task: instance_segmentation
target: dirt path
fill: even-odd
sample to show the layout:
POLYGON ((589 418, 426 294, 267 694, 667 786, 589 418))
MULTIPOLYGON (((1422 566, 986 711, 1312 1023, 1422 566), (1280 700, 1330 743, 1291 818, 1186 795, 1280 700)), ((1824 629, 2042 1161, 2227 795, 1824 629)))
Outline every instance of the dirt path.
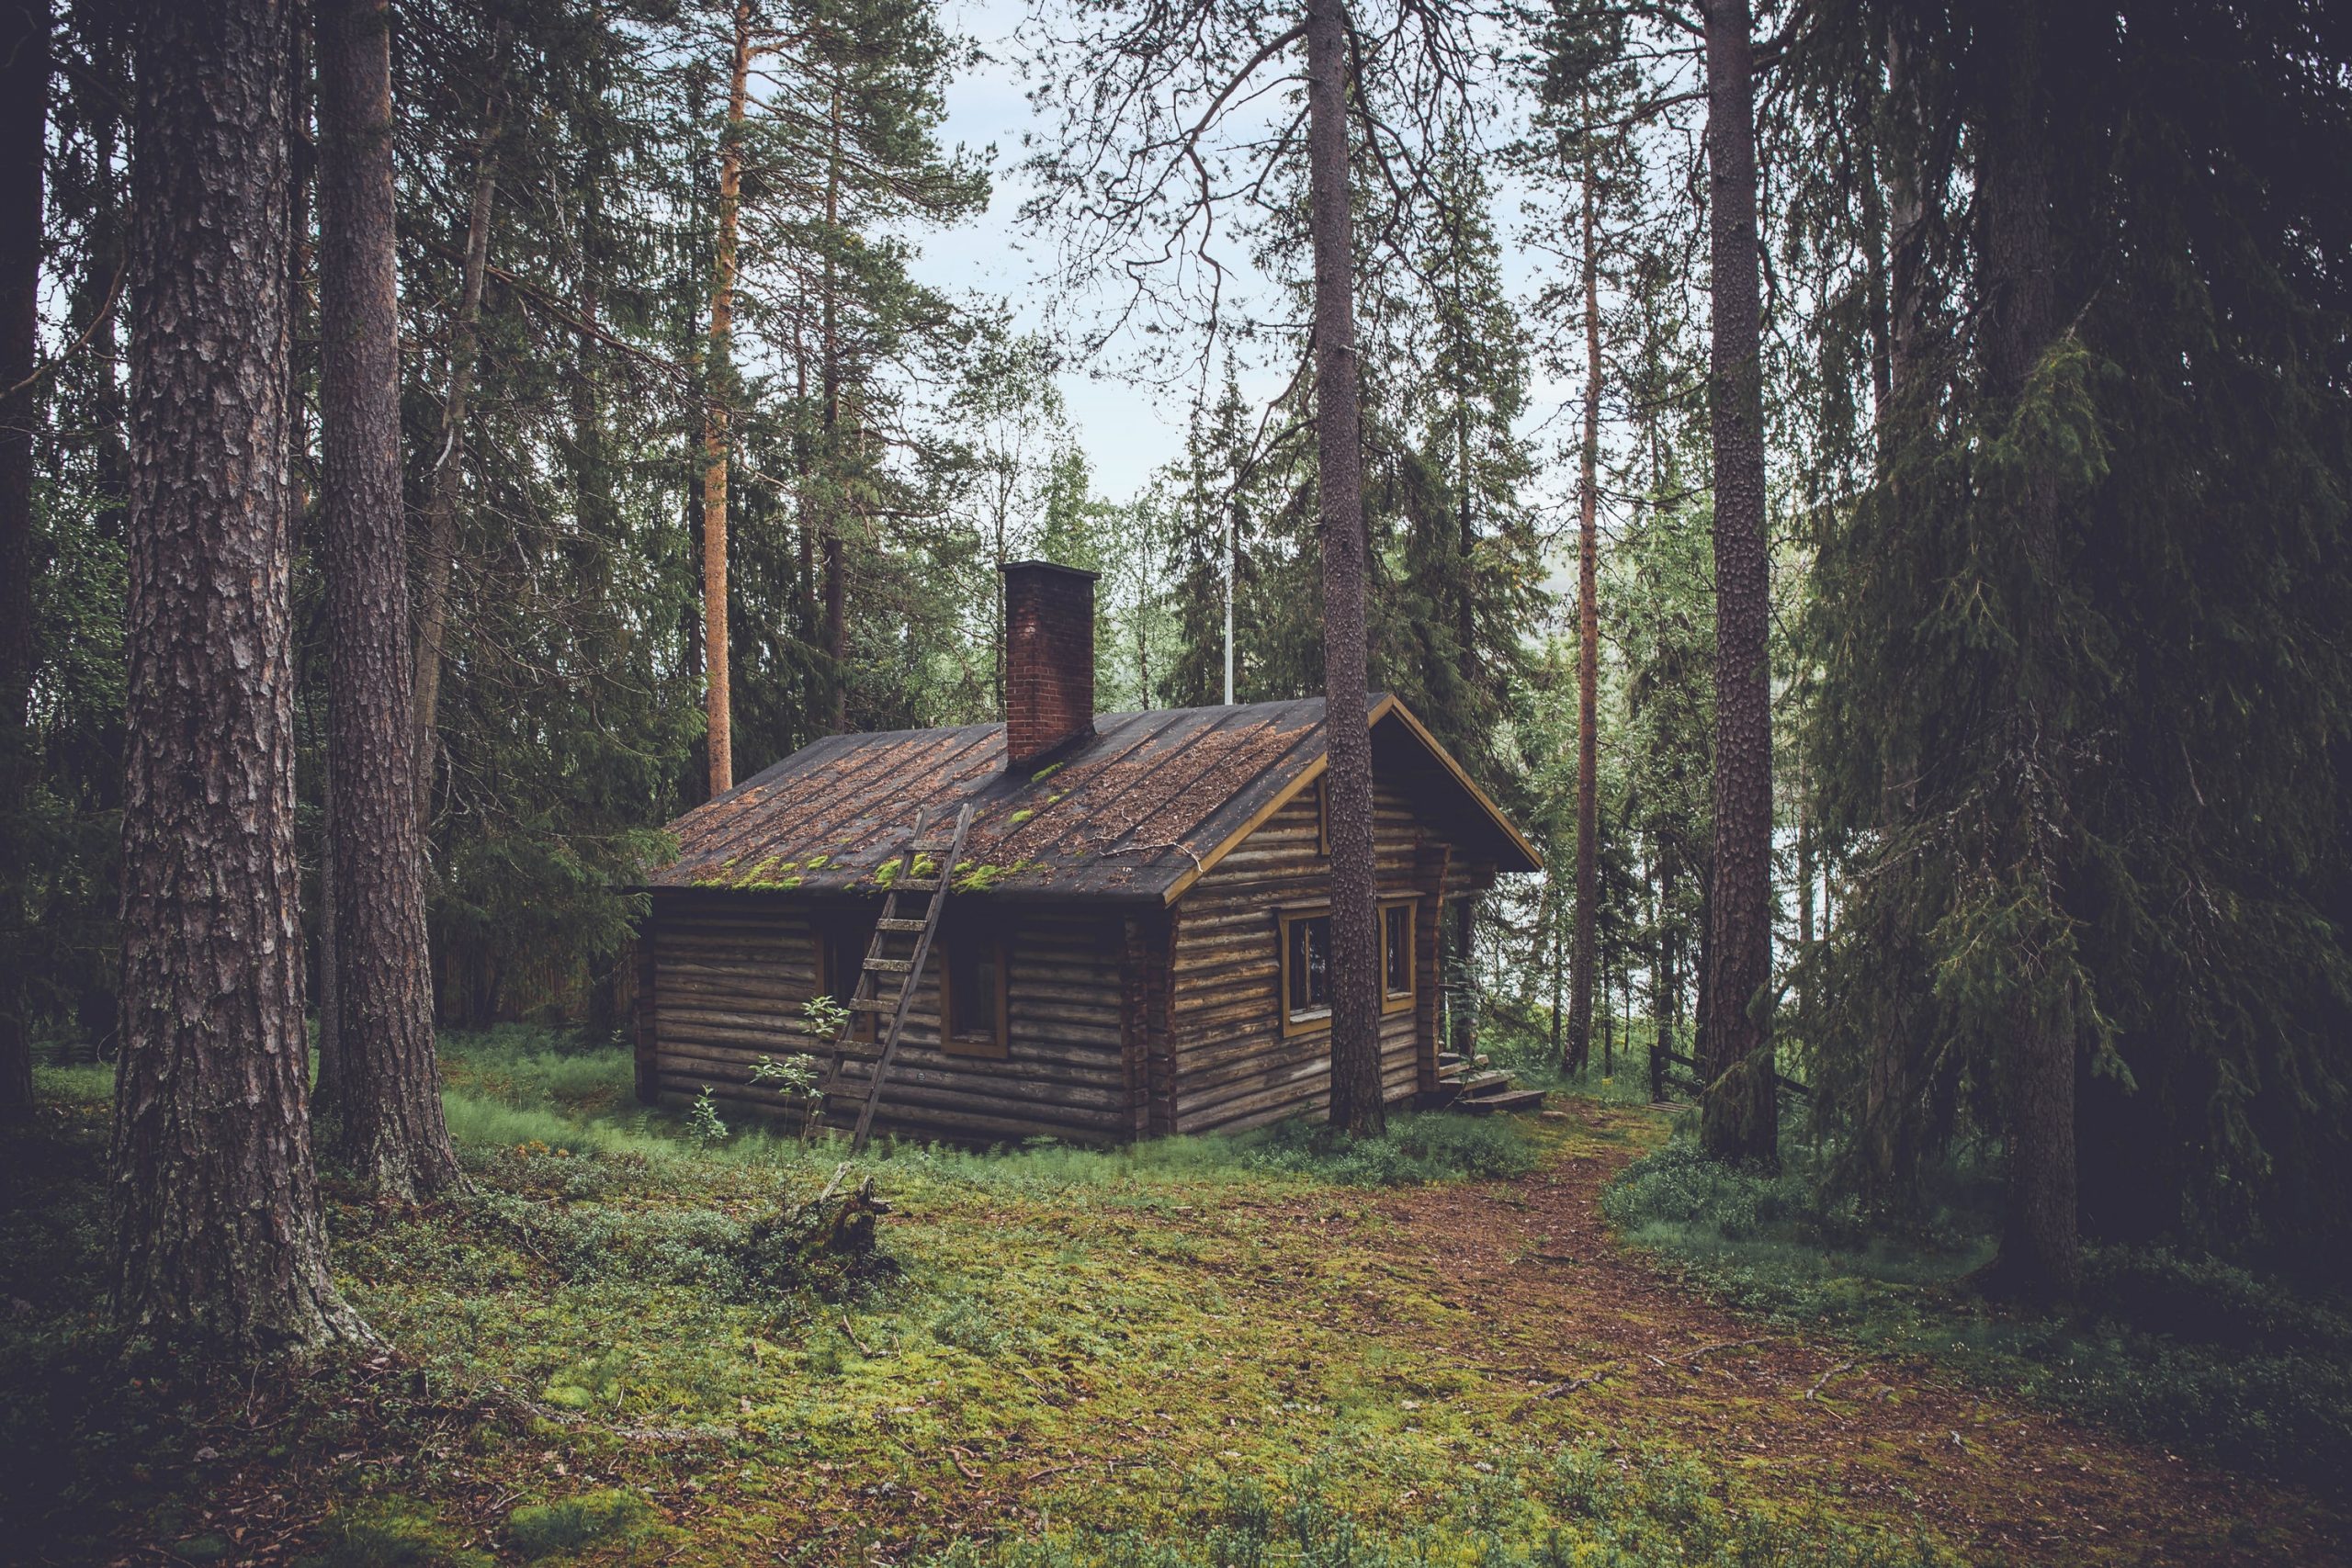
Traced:
MULTIPOLYGON (((1880 1357, 1829 1337, 1807 1338, 1708 1302, 1613 1240, 1598 1211, 1600 1190, 1638 1150, 1578 1142, 1530 1177, 1508 1182, 1430 1187, 1396 1194, 1379 1206, 1393 1224, 1385 1244, 1398 1263, 1449 1280, 1486 1326, 1482 1371, 1526 1381, 1531 1397, 1520 1415, 1532 1429, 1587 1434, 1606 1443, 1653 1434, 1734 1471, 1764 1497, 1824 1496, 1869 1514, 1920 1517, 1948 1539, 1992 1556, 2034 1562, 2346 1562, 2343 1513, 2313 1498, 2116 1439, 2045 1411, 1962 1387, 1930 1365, 1880 1357)), ((1566 1113, 1600 1133, 1623 1132, 1639 1113, 1580 1106, 1566 1113)))

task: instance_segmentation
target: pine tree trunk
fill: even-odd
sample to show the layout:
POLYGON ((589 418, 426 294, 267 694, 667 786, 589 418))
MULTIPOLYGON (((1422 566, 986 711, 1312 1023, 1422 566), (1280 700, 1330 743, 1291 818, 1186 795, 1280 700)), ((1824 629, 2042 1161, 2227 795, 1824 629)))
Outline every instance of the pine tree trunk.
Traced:
POLYGON ((1769 981, 1770 963, 1771 773, 1768 635, 1770 616, 1760 365, 1759 252, 1750 26, 1748 0, 1706 0, 1712 319, 1711 382, 1716 623, 1713 838, 1709 917, 1712 931, 1703 1038, 1702 1143, 1712 1157, 1771 1164, 1777 1159, 1777 1108, 1768 1031, 1749 1011, 1769 981))
POLYGON ((338 970, 340 892, 336 869, 337 817, 335 800, 334 746, 331 739, 323 762, 321 784, 323 808, 319 863, 318 960, 313 968, 315 995, 311 999, 317 1017, 316 1066, 311 1092, 314 1145, 328 1145, 334 1142, 333 1122, 340 1113, 339 1100, 342 1089, 339 975, 338 970))
POLYGON ((1663 1060, 1660 1053, 1671 1049, 1672 997, 1677 981, 1671 963, 1671 944, 1666 925, 1672 886, 1671 866, 1661 849, 1654 854, 1651 868, 1653 931, 1650 1008, 1652 1029, 1648 1072, 1652 1101, 1662 1099, 1663 1060))
POLYGON ((823 274, 820 382, 827 490, 821 540, 821 648, 826 662, 826 720, 830 734, 846 731, 845 605, 845 570, 842 537, 842 513, 846 502, 847 471, 840 426, 843 373, 840 347, 837 271, 833 248, 838 245, 842 124, 842 98, 838 85, 831 93, 828 124, 828 160, 825 212, 827 248, 823 274))
MULTIPOLYGON (((2050 664, 2058 655, 2055 615, 2061 575, 2057 491, 2046 472, 2029 475, 2014 500, 2016 533, 2030 571, 2018 649, 2018 698, 2003 740, 2014 840, 2005 847, 2022 903, 2038 906, 2041 923, 2027 931, 2015 960, 2025 971, 2007 1077, 2008 1203, 1995 1277, 2007 1289, 2040 1299, 2068 1300, 2080 1286, 2075 1111, 2076 1067, 2073 1032, 2041 998, 2036 974, 2066 916, 2063 847, 2068 773, 2050 664)), ((1978 195, 1984 320, 1981 340, 1987 418, 1998 423, 2014 409, 2057 330, 2041 8, 2027 0, 2008 0, 1984 28, 1991 88, 1979 153, 1978 195)))
POLYGON ((729 401, 733 395, 732 328, 738 255, 739 204, 752 39, 752 0, 739 0, 735 7, 728 115, 722 136, 704 434, 703 521, 701 541, 707 761, 710 795, 716 796, 732 787, 728 501, 729 446, 729 401))
MULTIPOLYGON (((33 381, 37 354, 51 22, 48 0, 22 0, 0 12, 0 930, 13 931, 26 924, 29 848, 23 824, 36 761, 29 705, 35 660, 32 596, 34 431, 40 405, 33 381)), ((29 1005, 24 961, 18 953, 0 953, 0 1126, 28 1121, 33 1109, 29 1005)))
MULTIPOLYGON (((1905 47, 1891 27, 1885 40, 1889 134, 1886 141, 1888 285, 1884 386, 1878 418, 1877 458, 1881 474, 1888 475, 1894 439, 1917 380, 1917 341, 1924 303, 1925 209, 1918 185, 1919 108, 1905 47)), ((1882 1209, 1897 1201, 1913 1179, 1913 1147, 1905 1134, 1912 1110, 1908 1066, 1901 1033, 1891 1030, 1876 1032, 1867 1046, 1860 1134, 1862 1189, 1871 1206, 1882 1209)))
MULTIPOLYGON (((1810 795, 1811 782, 1801 746, 1796 758, 1796 877, 1798 885, 1798 934, 1800 957, 1810 957, 1815 940, 1816 825, 1810 795)), ((1812 1047, 1810 983, 1796 987, 1796 1014, 1801 1040, 1808 1050, 1812 1047)))
MULTIPOLYGON (((424 508, 424 545, 412 714, 416 807, 420 822, 428 822, 437 746, 438 696, 444 662, 470 393, 478 358, 480 322, 497 182, 503 116, 503 80, 494 79, 478 153, 457 311, 452 325, 440 434, 424 508)), ((503 73, 508 34, 502 22, 493 47, 503 73)))
MULTIPOLYGON (((96 536, 118 547, 126 541, 130 477, 123 387, 118 375, 120 309, 110 303, 127 253, 127 194, 117 182, 98 191, 85 233, 83 320, 91 323, 93 468, 100 499, 94 519, 96 536)), ((108 964, 102 977, 95 976, 81 987, 75 1005, 77 1021, 94 1063, 119 1056, 120 1004, 118 976, 108 964)), ((93 782, 91 805, 99 811, 119 811, 122 799, 123 723, 119 713, 103 725, 97 747, 108 761, 93 782)), ((113 168, 129 120, 127 104, 118 117, 103 115, 92 129, 95 165, 113 168)))
POLYGON ((1547 907, 1544 913, 1544 930, 1550 947, 1550 998, 1551 1001, 1550 1048, 1555 1060, 1566 1061, 1565 1041, 1566 952, 1569 940, 1562 908, 1567 901, 1561 897, 1557 878, 1547 874, 1545 883, 1547 907))
POLYGON ((1366 537, 1362 502, 1358 370, 1354 326, 1344 0, 1306 0, 1305 32, 1314 299, 1314 382, 1325 612, 1324 637, 1331 911, 1331 1123, 1356 1133, 1376 1133, 1385 1126, 1379 1042, 1372 760, 1368 727, 1368 656, 1366 621, 1366 537))
POLYGON ((1595 910, 1598 899, 1598 764, 1597 703, 1599 649, 1597 594, 1598 529, 1597 501, 1601 367, 1597 262, 1597 220, 1592 165, 1587 161, 1582 200, 1582 277, 1587 378, 1580 463, 1578 573, 1577 760, 1576 899, 1569 1002, 1569 1032, 1566 1065, 1570 1072, 1583 1072, 1589 1064, 1592 1021, 1595 951, 1595 910))
POLYGON ((399 411, 399 358, 388 0, 320 0, 319 12, 321 419, 330 651, 329 745, 333 799, 338 1071, 334 1154, 372 1194, 409 1201, 430 1197, 459 1179, 444 1119, 435 1062, 412 725, 406 547, 399 411))
POLYGON ((1887 272, 1885 405, 1879 411, 1882 433, 1892 427, 1892 412, 1917 383, 1919 344, 1926 304, 1927 208, 1918 160, 1924 134, 1917 90, 1906 47, 1891 27, 1885 42, 1889 132, 1884 161, 1887 177, 1886 226, 1887 272))
POLYGON ((115 1317, 130 1334, 252 1358, 365 1334, 331 1281, 310 1147, 296 863, 289 538, 287 511, 290 104, 293 6, 285 0, 221 0, 213 6, 150 7, 141 17, 133 163, 136 267, 130 294, 131 489, 126 655, 129 732, 123 838, 124 1050, 116 1086, 111 1168, 115 1317))

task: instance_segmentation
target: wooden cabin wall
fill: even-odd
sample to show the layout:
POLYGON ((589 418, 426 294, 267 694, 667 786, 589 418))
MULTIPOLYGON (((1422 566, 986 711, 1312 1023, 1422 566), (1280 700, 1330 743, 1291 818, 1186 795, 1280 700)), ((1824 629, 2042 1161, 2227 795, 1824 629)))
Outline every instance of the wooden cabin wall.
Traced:
MULTIPOLYGON (((1008 1057, 1000 1060, 953 1055, 941 1052, 937 956, 917 995, 876 1116, 876 1130, 891 1135, 974 1143, 1046 1135, 1080 1143, 1113 1144, 1136 1135, 1135 1099, 1122 1046, 1123 967, 1127 942, 1121 919, 1091 912, 1008 910, 1008 1057)), ((825 1051, 799 1030, 799 1010, 817 986, 817 927, 808 909, 766 894, 656 894, 642 973, 651 981, 639 1014, 640 1053, 650 1058, 651 1087, 662 1102, 682 1104, 705 1090, 729 1110, 775 1114, 781 1104, 772 1091, 752 1088, 748 1077, 759 1055, 825 1051)))
MULTIPOLYGON (((1177 906, 1171 969, 1170 1030, 1174 1043, 1172 1129, 1185 1133, 1242 1128, 1329 1110, 1329 1031, 1285 1038, 1281 1032, 1279 910, 1329 900, 1329 859, 1319 851, 1316 795, 1311 788, 1281 808, 1181 897, 1177 906)), ((1375 867, 1381 894, 1420 893, 1416 953, 1434 957, 1436 922, 1446 862, 1398 793, 1375 784, 1375 867)), ((1383 1092, 1393 1104, 1435 1084, 1434 963, 1417 964, 1417 1005, 1382 1017, 1383 1092)))

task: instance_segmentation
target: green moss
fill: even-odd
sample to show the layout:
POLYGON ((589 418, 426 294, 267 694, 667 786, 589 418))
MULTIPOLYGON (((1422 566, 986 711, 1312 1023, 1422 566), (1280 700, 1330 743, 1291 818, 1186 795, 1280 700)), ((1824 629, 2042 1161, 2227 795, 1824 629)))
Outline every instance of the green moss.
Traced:
POLYGON ((492 1559, 461 1544, 464 1537, 443 1523, 432 1505, 395 1498, 335 1511, 322 1528, 321 1550, 298 1561, 300 1568, 490 1568, 492 1559))
MULTIPOLYGON (((899 874, 900 861, 895 857, 886 861, 874 871, 873 879, 880 887, 888 888, 894 885, 899 874)), ((938 871, 937 862, 926 853, 917 853, 908 874, 917 878, 933 876, 938 871)))
POLYGON ((1652 1454, 1625 1459, 1588 1444, 1549 1452, 1518 1445, 1474 1463, 1453 1461, 1432 1472, 1403 1461, 1389 1439, 1360 1430, 1325 1448, 1311 1463, 1264 1472, 1227 1465, 1204 1466, 1181 1480, 1147 1516, 1109 1528, 1066 1524, 1030 1535, 960 1541, 922 1562, 929 1568, 1230 1568, 1240 1563, 1285 1568, 1404 1568, 1443 1563, 1479 1568, 1551 1568, 1673 1562, 1702 1568, 1742 1568, 1760 1562, 1804 1562, 1827 1568, 1936 1568, 1962 1559, 1916 1532, 1857 1529, 1819 1515, 1781 1518, 1688 1457, 1652 1454))
MULTIPOLYGON (((1478 1293, 1447 1248, 1483 1213, 1508 1230, 1542 1185, 1623 1153, 1614 1133, 1567 1121, 1399 1116, 1384 1140, 1334 1140, 1307 1126, 1098 1151, 1042 1143, 980 1153, 880 1140, 856 1164, 894 1207, 880 1235, 904 1269, 831 1280, 765 1267, 753 1233, 827 1182, 847 1148, 741 1127, 723 1147, 696 1152, 673 1116, 630 1103, 628 1051, 576 1052, 558 1031, 447 1036, 449 1118, 474 1191, 421 1210, 329 1199, 337 1282, 401 1359, 398 1376, 360 1363, 309 1381, 316 1397, 248 1423, 242 1383, 202 1438, 229 1450, 196 1482, 153 1423, 93 1415, 78 1366, 51 1396, 0 1402, 0 1506, 28 1520, 43 1561, 107 1561, 119 1547, 62 1545, 69 1517, 172 1549, 206 1528, 219 1478, 308 1455, 316 1474, 252 1540, 306 1527, 317 1496, 379 1489, 392 1474, 415 1501, 346 1505, 322 1537, 327 1568, 469 1562, 486 1522, 500 1557, 730 1563, 869 1561, 1017 1565, 1513 1564, 1925 1560, 1839 1554, 1881 1527, 1931 1540, 1938 1521, 2007 1540, 2092 1486, 2117 1520, 2117 1556, 2198 1558, 2203 1493, 2165 1491, 2182 1472, 1986 1403, 1978 1427, 1954 1416, 1973 1463, 1938 1449, 1941 1505, 1925 1520, 1898 1485, 1915 1475, 1826 1420, 1808 1380, 1853 1352, 1828 1347, 1777 1387, 1623 1370, 1570 1398, 1538 1398, 1545 1381, 1596 1371, 1652 1332, 1635 1291, 1594 1294, 1570 1259, 1540 1262, 1561 1293, 1478 1293), (91 1434, 85 1490, 27 1461, 91 1434), (1374 1189, 1527 1171, 1524 1187, 1432 1193, 1374 1189), (674 1500, 681 1529, 623 1498, 674 1500), (129 1474, 141 1466, 174 1479, 138 1494, 129 1474), (164 1488, 183 1511, 161 1526, 164 1488), (560 1415, 516 1413, 516 1395, 560 1415)), ((87 1104, 41 1122, 41 1156, 0 1167, 0 1255, 23 1262, 34 1312, 0 1314, 0 1371, 12 1393, 42 1388, 28 1342, 98 1316, 104 1289, 106 1100, 94 1081, 87 1104)), ((2245 1483, 2261 1539, 2235 1551, 2292 1561, 2312 1532, 2311 1504, 2245 1483)), ((1505 1240, 1534 1259, 1555 1244, 1532 1234, 1505 1240)), ((1853 1377, 1902 1384, 1893 1365, 1853 1377)), ((1653 1118, 1617 1113, 1645 1141, 1653 1118)))
POLYGON ((1057 762, 1033 773, 1030 777, 1031 784, 1040 783, 1053 776, 1063 769, 1067 762, 1057 762))
POLYGON ((1032 808, 1023 808, 1011 814, 1008 820, 1010 826, 1018 827, 1033 819, 1037 813, 1032 808))
POLYGON ((986 892, 1008 876, 1013 876, 1040 866, 1042 863, 1025 859, 1003 866, 989 863, 967 863, 961 865, 951 884, 953 892, 968 894, 986 892))
POLYGON ((509 1515, 506 1536, 512 1547, 527 1561, 561 1553, 574 1553, 593 1544, 629 1540, 646 1534, 656 1522, 654 1510, 640 1495, 616 1489, 599 1489, 558 1502, 517 1507, 509 1515))

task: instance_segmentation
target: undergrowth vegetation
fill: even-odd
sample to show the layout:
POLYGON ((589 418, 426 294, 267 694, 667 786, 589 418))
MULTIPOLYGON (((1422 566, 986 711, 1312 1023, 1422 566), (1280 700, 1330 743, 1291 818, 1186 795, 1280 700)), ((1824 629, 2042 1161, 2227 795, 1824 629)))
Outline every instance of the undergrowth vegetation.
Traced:
POLYGON ((1806 1153, 1792 1146, 1776 1176, 1736 1169, 1705 1159, 1684 1139, 1637 1160, 1605 1192, 1602 1212, 1626 1238, 1674 1260, 1717 1296, 1789 1324, 1830 1325, 1877 1347, 1935 1357, 1984 1381, 2085 1414, 2134 1436, 2269 1472, 2318 1483, 2340 1476, 2352 1461, 2352 1311, 2217 1260, 2187 1258, 2164 1250, 2094 1246, 2086 1249, 2086 1292, 2075 1314, 2062 1318, 1996 1309, 1971 1294, 1968 1277, 1992 1259, 1995 1198, 1988 1173, 1962 1161, 1935 1171, 1912 1222, 1900 1231, 1871 1225, 1852 1197, 1833 1197, 1806 1153))
POLYGON ((1467 1468, 1432 1486, 1427 1477, 1400 1479, 1397 1490, 1368 1502, 1339 1495, 1323 1466, 1297 1468, 1272 1478, 1195 1478, 1167 1518, 1147 1526, 1063 1530, 990 1541, 963 1540, 927 1562, 926 1568, 1417 1568, 1456 1563, 1489 1568, 1613 1568, 1670 1563, 1707 1568, 1802 1562, 1822 1568, 1925 1568, 1961 1561, 1928 1541, 1849 1527, 1822 1515, 1780 1519, 1738 1502, 1704 1467, 1681 1457, 1627 1457, 1589 1446, 1567 1446, 1548 1453, 1521 1448, 1467 1468))
MULTIPOLYGON (((632 1103, 627 1054, 511 1028, 445 1040, 447 1103, 469 1189, 423 1207, 377 1206, 323 1173, 337 1283, 381 1339, 277 1387, 212 1386, 175 1367, 126 1380, 104 1318, 105 1075, 48 1072, 39 1128, 0 1147, 0 1517, 33 1561, 270 1562, 305 1568, 482 1568, 506 1562, 926 1562, 944 1568, 1369 1568, 1396 1564, 1909 1564, 1940 1562, 1938 1530, 1908 1516, 1925 1474, 1894 1457, 1767 1463, 1720 1432, 1723 1394, 1694 1374, 1600 1379, 1607 1352, 1577 1343, 1598 1298, 1532 1325, 1466 1288, 1448 1248, 1481 1221, 1656 1135, 1652 1118, 1582 1107, 1556 1119, 1401 1116, 1376 1140, 1295 1125, 1100 1152, 1042 1143, 988 1151, 880 1144, 844 1169, 843 1147, 734 1120, 724 1139, 698 1148, 680 1116, 632 1103), (1476 1197, 1416 1184, 1532 1178, 1476 1197)), ((1844 1235, 1793 1186, 1724 1187, 1672 1155, 1640 1167, 1611 1209, 1654 1245, 1668 1224, 1687 1242, 1727 1214, 1747 1247, 1801 1223, 1814 1246, 1844 1235)), ((2143 1277, 2130 1285, 2186 1334, 2211 1310, 2290 1337, 2312 1325, 2143 1277)), ((1824 1407, 1779 1383, 1736 1419, 1795 1459, 1824 1407)), ((1524 1258, 1570 1291, 1581 1263, 1537 1233, 1524 1258)))
MULTIPOLYGON (((1532 1168, 1537 1149, 1519 1122, 1442 1113, 1395 1114, 1382 1135, 1354 1138, 1301 1120, 1239 1135, 1160 1138, 1109 1151, 1080 1148, 1044 1140, 984 1151, 878 1138, 864 1165, 891 1179, 1011 1191, 1049 1191, 1292 1177, 1363 1187, 1516 1176, 1532 1168)), ((828 1171, 841 1157, 842 1146, 820 1140, 805 1146, 785 1130, 741 1121, 718 1136, 696 1135, 691 1109, 677 1114, 636 1107, 631 1100, 632 1064, 628 1053, 573 1044, 555 1032, 513 1025, 445 1036, 442 1049, 449 1080, 445 1100, 454 1139, 485 1159, 514 1149, 601 1154, 653 1163, 711 1158, 775 1170, 828 1171)))

